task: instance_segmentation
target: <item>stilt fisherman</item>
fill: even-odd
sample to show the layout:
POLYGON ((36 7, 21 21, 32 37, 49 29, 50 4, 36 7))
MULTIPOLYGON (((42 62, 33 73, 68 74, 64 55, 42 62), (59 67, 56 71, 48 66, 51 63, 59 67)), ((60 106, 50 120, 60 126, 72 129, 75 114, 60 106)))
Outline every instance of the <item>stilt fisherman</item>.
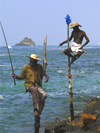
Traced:
POLYGON ((47 98, 47 94, 45 92, 42 88, 42 82, 43 76, 47 77, 45 78, 45 82, 49 81, 48 80, 48 74, 47 76, 46 72, 43 71, 43 69, 42 65, 38 64, 37 61, 42 60, 38 58, 37 55, 33 54, 31 56, 27 56, 29 59, 30 57, 30 64, 25 65, 22 70, 21 74, 18 76, 12 73, 13 78, 20 80, 25 79, 25 84, 26 92, 30 92, 32 96, 33 106, 33 113, 35 117, 35 133, 39 133, 40 121, 40 116, 44 107, 45 99, 47 98))
MULTIPOLYGON (((72 57, 71 64, 80 57, 83 52, 82 50, 84 46, 88 44, 89 43, 89 39, 84 31, 83 31, 78 28, 82 26, 77 23, 78 22, 73 22, 69 27, 69 28, 73 28, 73 30, 69 39, 69 41, 73 40, 71 39, 74 38, 74 42, 73 42, 71 47, 67 49, 66 49, 63 51, 65 55, 72 57), (86 42, 82 45, 81 46, 83 39, 84 37, 86 40, 86 42), (74 54, 74 56, 70 53, 73 52, 74 54)), ((62 46, 63 44, 68 42, 68 40, 65 40, 65 41, 59 44, 58 46, 62 46)))

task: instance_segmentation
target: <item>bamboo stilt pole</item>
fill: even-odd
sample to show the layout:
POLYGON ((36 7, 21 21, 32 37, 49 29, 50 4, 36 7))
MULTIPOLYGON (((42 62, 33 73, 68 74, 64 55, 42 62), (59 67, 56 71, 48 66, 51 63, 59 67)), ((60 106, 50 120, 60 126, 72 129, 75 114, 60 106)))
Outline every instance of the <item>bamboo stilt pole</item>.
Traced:
POLYGON ((44 73, 46 70, 47 65, 46 56, 46 51, 47 39, 47 35, 44 36, 44 40, 43 53, 43 67, 44 73))
MULTIPOLYGON (((45 34, 44 38, 43 51, 43 67, 44 73, 46 70, 47 63, 46 58, 46 50, 47 40, 47 36, 45 34)), ((39 133, 40 123, 40 116, 35 116, 35 128, 34 126, 35 130, 35 133, 39 133)))
MULTIPOLYGON (((73 103, 73 99, 72 86, 71 73, 71 69, 70 56, 68 56, 68 70, 69 84, 69 93, 70 107, 71 121, 74 120, 74 114, 73 103)), ((67 33, 68 45, 68 49, 69 47, 69 23, 67 26, 67 33)))
POLYGON ((40 116, 38 115, 39 116, 35 116, 35 120, 34 129, 35 133, 39 133, 40 123, 40 116))

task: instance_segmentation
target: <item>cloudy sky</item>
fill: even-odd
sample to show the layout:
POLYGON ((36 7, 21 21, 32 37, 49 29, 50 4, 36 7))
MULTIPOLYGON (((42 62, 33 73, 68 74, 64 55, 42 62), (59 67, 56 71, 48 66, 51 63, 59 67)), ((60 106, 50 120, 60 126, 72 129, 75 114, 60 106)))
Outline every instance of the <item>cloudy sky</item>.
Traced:
MULTIPOLYGON (((59 43, 67 39, 67 26, 64 18, 65 18, 67 14, 69 14, 71 18, 72 22, 77 22, 82 25, 81 30, 85 31, 90 40, 89 46, 90 45, 96 45, 100 44, 100 0, 0 0, 0 20, 3 26, 4 31, 7 39, 8 45, 15 45, 15 44, 20 42, 25 37, 31 38, 37 45, 43 45, 44 39, 44 35, 47 35, 47 45, 55 45, 53 46, 59 45, 59 43)), ((5 43, 2 32, 0 27, 0 46, 3 45, 4 47, 5 43)), ((70 29, 70 34, 72 30, 73 29, 70 29)))

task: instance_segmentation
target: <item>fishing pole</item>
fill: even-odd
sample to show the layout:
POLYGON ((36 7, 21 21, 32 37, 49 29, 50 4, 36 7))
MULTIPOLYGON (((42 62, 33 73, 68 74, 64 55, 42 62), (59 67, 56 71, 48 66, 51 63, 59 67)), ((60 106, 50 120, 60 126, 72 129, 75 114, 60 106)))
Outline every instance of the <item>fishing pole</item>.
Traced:
MULTIPOLYGON (((55 47, 51 49, 46 52, 47 53, 59 47, 58 45, 57 47, 55 47)), ((40 54, 38 57, 42 55, 44 54, 40 54)))
MULTIPOLYGON (((14 75, 14 71, 11 58, 8 46, 7 42, 3 28, 3 27, 0 21, 1 28, 4 36, 4 37, 6 44, 9 56, 11 65, 12 71, 12 72, 14 75)), ((16 82, 14 77, 14 83, 16 86, 16 82)))

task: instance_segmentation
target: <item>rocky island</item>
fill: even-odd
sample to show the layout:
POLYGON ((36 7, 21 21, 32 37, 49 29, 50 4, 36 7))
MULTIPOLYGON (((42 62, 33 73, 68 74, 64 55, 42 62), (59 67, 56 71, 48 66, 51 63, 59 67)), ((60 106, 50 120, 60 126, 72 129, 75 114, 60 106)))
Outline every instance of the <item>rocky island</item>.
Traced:
POLYGON ((15 46, 35 46, 35 42, 33 42, 31 38, 26 37, 19 43, 15 44, 15 46))

